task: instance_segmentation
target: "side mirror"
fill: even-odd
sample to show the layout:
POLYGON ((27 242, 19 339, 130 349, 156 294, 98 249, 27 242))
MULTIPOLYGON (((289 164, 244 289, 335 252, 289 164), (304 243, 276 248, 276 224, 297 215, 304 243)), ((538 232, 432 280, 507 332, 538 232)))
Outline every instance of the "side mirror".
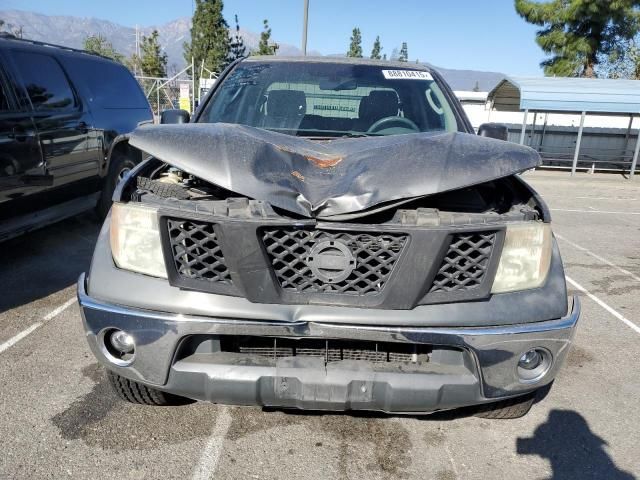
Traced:
POLYGON ((487 123, 480 125, 477 135, 501 140, 506 141, 508 137, 508 128, 506 125, 495 123, 487 123))
POLYGON ((187 111, 179 109, 170 109, 162 111, 160 119, 160 124, 177 124, 188 123, 190 119, 190 115, 187 111))

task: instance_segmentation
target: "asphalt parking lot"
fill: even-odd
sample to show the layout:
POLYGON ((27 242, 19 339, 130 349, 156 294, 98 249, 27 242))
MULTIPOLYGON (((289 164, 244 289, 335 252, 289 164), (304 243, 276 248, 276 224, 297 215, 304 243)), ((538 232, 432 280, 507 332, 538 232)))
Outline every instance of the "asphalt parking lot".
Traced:
POLYGON ((204 404, 167 408, 136 406, 120 403, 110 391, 103 372, 90 353, 83 336, 79 312, 74 299, 76 278, 88 267, 99 225, 87 214, 0 245, 0 478, 113 478, 276 479, 289 478, 330 479, 387 478, 453 479, 462 478, 567 478, 630 479, 640 475, 640 450, 638 443, 640 392, 640 179, 631 182, 619 176, 579 174, 574 180, 565 172, 535 172, 524 177, 542 193, 552 209, 554 228, 564 259, 570 290, 582 297, 583 312, 574 347, 549 396, 522 419, 506 421, 484 420, 456 412, 422 417, 339 414, 306 414, 204 404))

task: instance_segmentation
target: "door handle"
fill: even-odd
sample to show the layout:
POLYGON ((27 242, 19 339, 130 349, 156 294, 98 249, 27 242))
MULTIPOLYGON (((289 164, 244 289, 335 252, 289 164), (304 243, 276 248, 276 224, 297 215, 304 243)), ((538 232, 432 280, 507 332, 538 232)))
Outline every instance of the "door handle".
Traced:
POLYGON ((8 136, 11 139, 13 139, 20 142, 23 142, 27 140, 28 135, 24 130, 14 127, 11 132, 8 136))

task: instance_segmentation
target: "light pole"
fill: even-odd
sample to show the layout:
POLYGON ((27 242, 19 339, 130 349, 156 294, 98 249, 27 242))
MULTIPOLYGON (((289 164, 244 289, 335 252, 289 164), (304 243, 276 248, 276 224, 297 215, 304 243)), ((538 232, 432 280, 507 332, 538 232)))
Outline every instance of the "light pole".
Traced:
POLYGON ((302 45, 302 51, 304 57, 307 53, 307 38, 308 18, 308 14, 309 0, 304 0, 304 17, 303 22, 302 45))

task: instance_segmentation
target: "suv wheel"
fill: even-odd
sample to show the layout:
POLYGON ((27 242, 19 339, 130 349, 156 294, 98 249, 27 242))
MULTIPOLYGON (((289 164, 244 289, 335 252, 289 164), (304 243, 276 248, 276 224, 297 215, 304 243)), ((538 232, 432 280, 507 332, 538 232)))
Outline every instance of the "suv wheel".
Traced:
POLYGON ((194 400, 178 396, 158 390, 128 379, 107 370, 109 382, 112 388, 119 398, 128 402, 136 404, 159 406, 171 406, 184 405, 194 403, 194 400))
POLYGON ((136 163, 130 158, 121 154, 115 154, 111 159, 108 175, 105 180, 101 196, 96 207, 97 212, 100 218, 104 219, 109 211, 112 203, 112 197, 118 183, 126 176, 128 172, 136 166, 136 163))

